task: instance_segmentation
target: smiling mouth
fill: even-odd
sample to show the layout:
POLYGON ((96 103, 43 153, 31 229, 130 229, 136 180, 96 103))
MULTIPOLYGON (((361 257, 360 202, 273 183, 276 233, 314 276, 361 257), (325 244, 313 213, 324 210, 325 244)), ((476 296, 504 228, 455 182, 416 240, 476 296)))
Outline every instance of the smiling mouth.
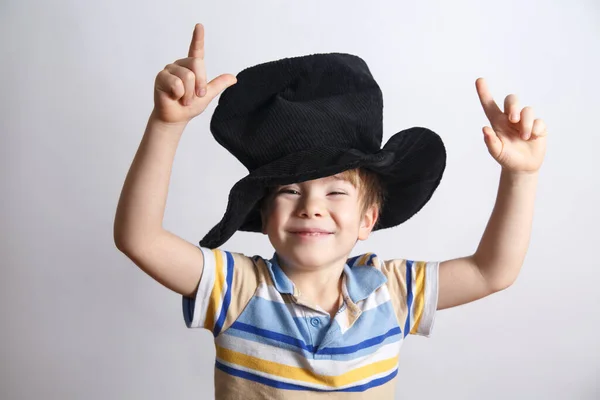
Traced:
POLYGON ((332 233, 324 232, 293 232, 293 234, 301 236, 324 236, 329 235, 332 233))

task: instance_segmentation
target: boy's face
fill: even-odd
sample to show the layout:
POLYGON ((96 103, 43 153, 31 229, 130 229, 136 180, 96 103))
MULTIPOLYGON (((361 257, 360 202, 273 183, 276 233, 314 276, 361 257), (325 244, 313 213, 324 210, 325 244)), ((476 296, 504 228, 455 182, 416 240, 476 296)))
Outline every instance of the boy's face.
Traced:
POLYGON ((295 184, 283 185, 275 188, 267 200, 267 208, 263 214, 263 233, 267 234, 279 257, 285 262, 286 266, 308 270, 313 270, 329 266, 347 258, 357 240, 365 240, 371 232, 377 217, 376 207, 370 207, 363 215, 361 208, 360 191, 349 182, 334 175, 327 177, 295 184), (309 232, 320 229, 321 232, 309 232))

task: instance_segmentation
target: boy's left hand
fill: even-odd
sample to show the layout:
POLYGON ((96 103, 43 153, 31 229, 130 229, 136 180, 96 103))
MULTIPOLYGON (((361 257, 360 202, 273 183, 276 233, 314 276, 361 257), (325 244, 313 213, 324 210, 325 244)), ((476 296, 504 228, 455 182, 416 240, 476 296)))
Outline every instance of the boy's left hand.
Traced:
POLYGON ((476 88, 485 113, 491 124, 491 129, 488 125, 483 128, 484 138, 489 152, 496 161, 506 170, 513 172, 536 173, 541 166, 546 151, 546 126, 542 119, 534 119, 533 109, 529 106, 521 109, 516 95, 511 94, 506 97, 504 103, 504 113, 496 104, 483 78, 478 78, 476 82, 476 88))

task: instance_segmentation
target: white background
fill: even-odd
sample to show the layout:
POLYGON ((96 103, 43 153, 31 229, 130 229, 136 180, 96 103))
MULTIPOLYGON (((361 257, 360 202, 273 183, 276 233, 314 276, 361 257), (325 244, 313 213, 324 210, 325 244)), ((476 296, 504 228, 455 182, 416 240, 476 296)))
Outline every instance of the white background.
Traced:
MULTIPOLYGON (((368 241, 358 245, 353 254, 370 251, 386 258, 441 260, 470 254, 476 249, 494 204, 500 169, 485 148, 481 128, 488 123, 477 98, 474 80, 483 75, 500 107, 506 95, 514 93, 548 124, 548 154, 540 174, 531 245, 520 276, 512 288, 479 301, 438 313, 432 338, 410 337, 401 351, 397 399, 600 399, 600 354, 596 329, 600 321, 599 182, 600 4, 596 1, 455 1, 451 2, 281 1, 60 1, 2 1, 0 5, 0 148, 1 160, 0 399, 212 399, 214 350, 209 332, 184 328, 180 297, 146 276, 113 245, 112 227, 119 193, 153 106, 153 87, 156 74, 167 64, 186 56, 195 22, 206 26, 206 60, 209 78, 270 60, 319 52, 350 52, 366 60, 384 95, 384 142, 400 129, 423 125, 441 134, 448 152, 447 170, 437 192, 421 212, 397 228, 374 233, 368 241)), ((230 187, 248 172, 213 139, 208 127, 216 101, 187 127, 176 154, 164 224, 165 228, 196 244, 223 215, 230 187)), ((251 255, 271 256, 273 251, 265 235, 237 232, 222 248, 251 255)))

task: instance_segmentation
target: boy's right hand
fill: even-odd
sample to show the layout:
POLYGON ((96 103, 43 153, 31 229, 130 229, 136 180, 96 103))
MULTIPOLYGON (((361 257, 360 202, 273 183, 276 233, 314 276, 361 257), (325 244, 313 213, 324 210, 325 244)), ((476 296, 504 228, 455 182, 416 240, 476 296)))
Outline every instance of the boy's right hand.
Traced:
POLYGON ((153 112, 154 118, 166 123, 177 124, 181 123, 185 124, 198 115, 202 113, 215 96, 237 82, 236 76, 229 74, 223 74, 215 78, 207 84, 204 60, 204 28, 202 24, 196 24, 189 50, 188 57, 167 65, 157 76, 155 81, 154 100, 155 107, 153 112))

